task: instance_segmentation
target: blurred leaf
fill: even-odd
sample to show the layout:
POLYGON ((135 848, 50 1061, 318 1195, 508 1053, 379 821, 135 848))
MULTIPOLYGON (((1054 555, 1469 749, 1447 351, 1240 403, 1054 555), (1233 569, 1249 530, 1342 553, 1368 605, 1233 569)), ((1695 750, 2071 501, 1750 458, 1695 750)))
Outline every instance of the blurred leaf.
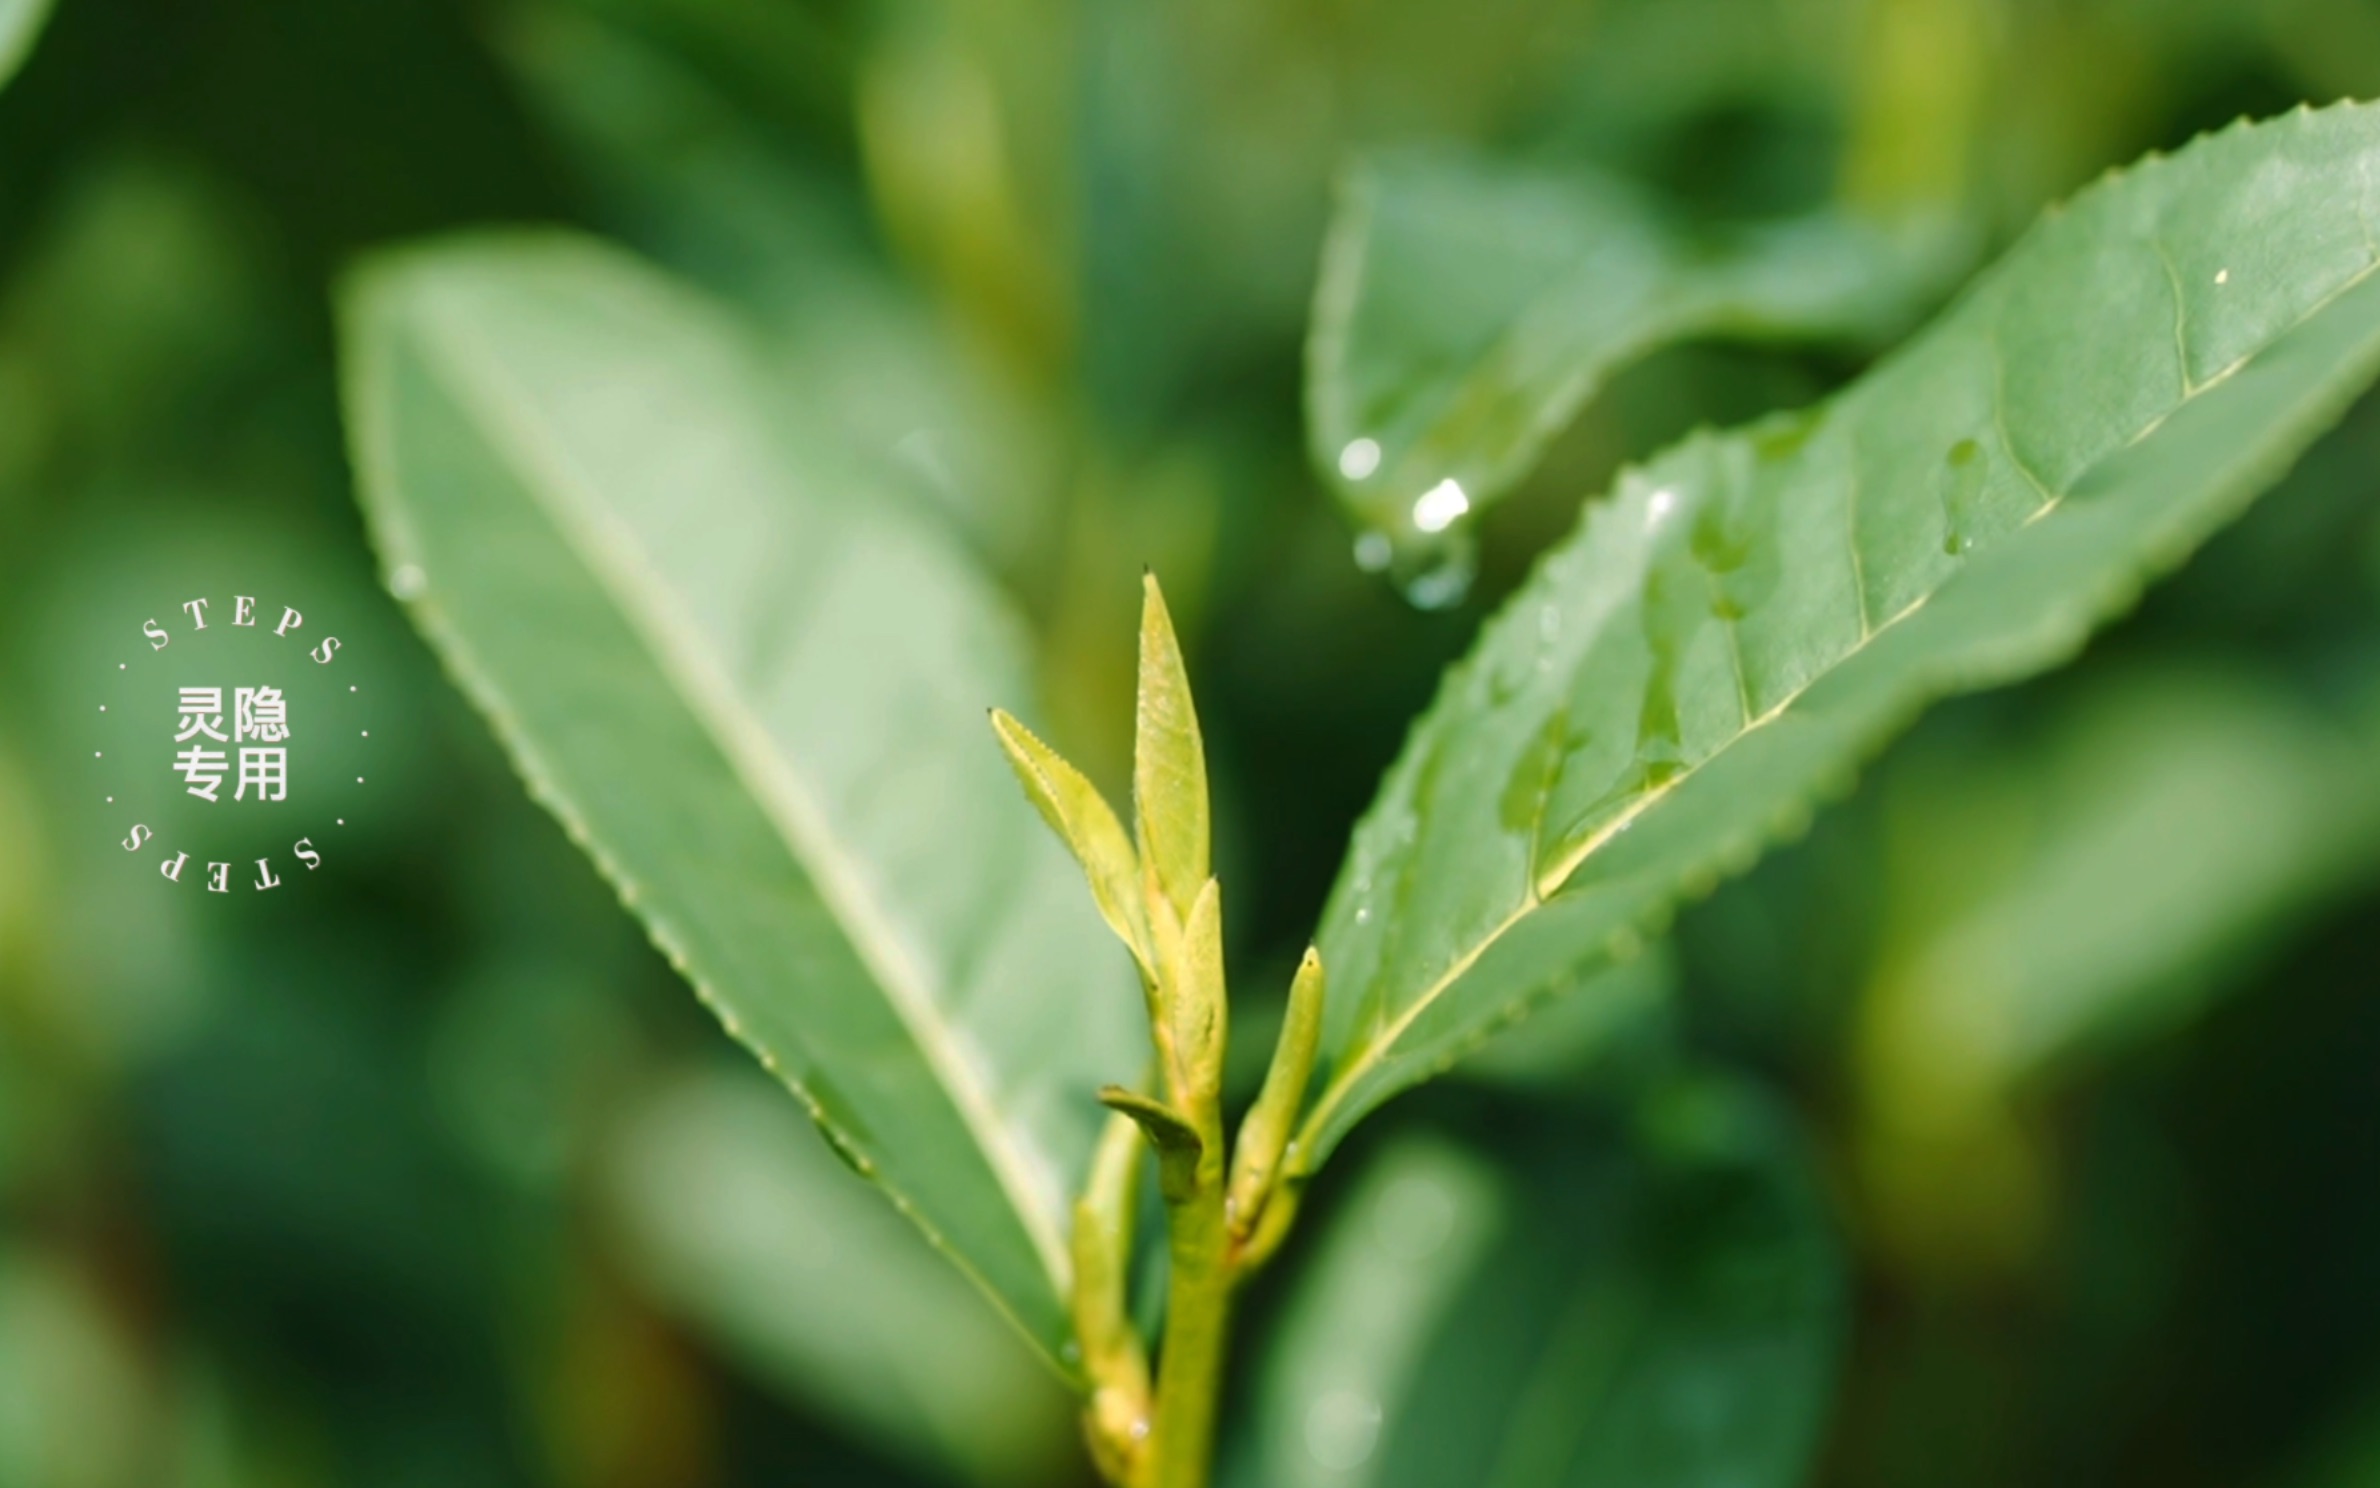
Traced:
POLYGON ((1665 941, 1645 954, 1618 965, 1588 971, 1581 985, 1552 992, 1541 1009, 1488 1036, 1475 1051, 1462 1054, 1459 1072, 1464 1078, 1523 1088, 1555 1087, 1576 1083, 1628 1036, 1654 1024, 1658 1014, 1671 1005, 1679 983, 1676 957, 1665 941))
POLYGON ((1460 1323, 1453 1310, 1463 1286, 1508 1228, 1516 1197, 1508 1180, 1487 1161, 1439 1139, 1407 1137, 1369 1166, 1300 1274, 1262 1365, 1255 1439, 1260 1466, 1241 1480, 1281 1488, 1308 1483, 1369 1481, 1383 1466, 1373 1460, 1387 1408, 1407 1404, 1425 1355, 1442 1334, 1460 1323))
POLYGON ((86 468, 122 467, 163 454, 186 476, 193 444, 222 443, 224 392, 242 387, 279 349, 281 321, 265 292, 245 215, 219 181, 185 164, 132 152, 110 152, 83 166, 46 215, 0 302, 0 375, 10 395, 0 411, 0 485, 47 476, 37 457, 71 453, 86 468))
POLYGON ((2253 677, 2198 670, 2101 679, 2047 734, 1996 755, 1947 750, 1897 769, 1885 786, 1895 845, 1888 867, 1897 909, 1867 997, 1857 1055, 1866 1102, 1864 1141, 1871 1200, 1904 1256, 1938 1268, 2021 1255, 2037 1233, 2040 1200, 2009 1105, 2090 1054, 2183 1020, 2228 983, 2264 939, 2380 862, 2380 783, 2371 768, 2380 715, 2343 726, 2253 677))
POLYGON ((0 1247, 0 1484, 7 1488, 131 1488, 147 1480, 143 1462, 153 1449, 154 1401, 127 1331, 75 1266, 39 1252, 0 1247))
MULTIPOLYGON (((1452 541, 1466 517, 1502 495, 1534 466, 1546 446, 1621 365, 1669 341, 1711 335, 1877 341, 1902 329, 1956 259, 1946 230, 1893 231, 1831 210, 1754 226, 1692 232, 1626 181, 1582 168, 1558 173, 1439 152, 1387 156, 1358 166, 1344 183, 1317 285, 1307 375, 1310 451, 1360 523, 1396 548, 1431 549, 1452 541)), ((1389 549, 1358 550, 1385 561, 1389 549)))
POLYGON ((1036 386, 1060 384, 1075 355, 1076 320, 1072 276, 1078 220, 1074 175, 1076 141, 1075 18, 1067 8, 1047 5, 989 6, 954 0, 905 0, 887 6, 858 73, 856 120, 861 159, 877 213, 905 258, 945 303, 1011 368, 1036 386))
POLYGON ((1071 1412, 1065 1393, 1030 1363, 1014 1336, 926 1246, 800 1129, 799 1119, 755 1077, 722 1073, 678 1079, 640 1102, 629 1115, 608 1166, 611 1206, 637 1277, 674 1310, 704 1327, 799 1400, 816 1403, 890 1453, 972 1483, 1048 1482, 1075 1454, 1071 1412))
POLYGON ((30 52, 50 12, 52 0, 0 0, 0 85, 4 85, 20 69, 30 52))
POLYGON ((927 493, 1005 570, 1024 566, 1046 540, 1057 479, 1051 465, 1049 421, 984 358, 969 355, 920 295, 899 281, 867 243, 858 193, 782 143, 704 76, 626 30, 568 4, 537 4, 508 16, 502 50, 549 124, 584 163, 610 218, 635 245, 766 319, 777 363, 800 397, 824 408, 855 455, 877 462, 884 478, 927 493))
POLYGON ((1063 1214, 1098 1127, 1097 1086, 1136 1072, 1138 1000, 1064 856, 1017 794, 982 719, 986 701, 1032 694, 1021 640, 1006 607, 933 523, 853 478, 827 436, 771 392, 746 343, 705 303, 614 253, 564 237, 451 244, 379 261, 347 296, 347 397, 364 502, 399 595, 502 737, 538 797, 560 816, 720 1018, 801 1096, 836 1147, 886 1189, 1054 1359, 1065 1340, 1063 1214))
POLYGON ((1337 1061, 1302 1145, 1317 1162, 1364 1112, 1430 1073, 1510 1010, 1599 958, 1625 958, 1678 901, 1741 869, 1930 699, 2025 676, 2071 657, 2093 627, 2270 484, 2380 369, 2380 289, 2361 184, 2380 152, 2380 112, 2345 106, 2230 131, 2096 187, 2051 216, 1927 332, 1827 405, 1728 436, 1700 436, 1619 480, 1450 673, 1358 830, 1319 936, 1336 988, 1325 1044, 1337 1061))
POLYGON ((1840 1265, 1816 1189, 1792 1138, 1771 1112, 1731 1090, 1681 1087, 1658 1103, 1634 1152, 1571 1145, 1515 1172, 1435 1141, 1411 1141, 1383 1152, 1340 1213, 1298 1285, 1261 1385, 1257 1445, 1267 1488, 1475 1483, 1514 1488, 1780 1488, 1801 1480, 1831 1397, 1844 1305, 1840 1265))

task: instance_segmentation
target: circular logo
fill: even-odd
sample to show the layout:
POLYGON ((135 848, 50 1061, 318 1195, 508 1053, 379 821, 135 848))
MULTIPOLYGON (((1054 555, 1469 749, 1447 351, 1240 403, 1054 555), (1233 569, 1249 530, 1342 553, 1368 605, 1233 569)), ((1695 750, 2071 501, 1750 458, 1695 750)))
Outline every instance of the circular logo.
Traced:
POLYGON ((224 895, 274 891, 317 872, 334 852, 371 780, 371 726, 365 690, 340 664, 345 644, 293 605, 255 594, 199 595, 123 629, 125 644, 97 698, 91 761, 98 789, 124 855, 145 864, 166 887, 224 895))

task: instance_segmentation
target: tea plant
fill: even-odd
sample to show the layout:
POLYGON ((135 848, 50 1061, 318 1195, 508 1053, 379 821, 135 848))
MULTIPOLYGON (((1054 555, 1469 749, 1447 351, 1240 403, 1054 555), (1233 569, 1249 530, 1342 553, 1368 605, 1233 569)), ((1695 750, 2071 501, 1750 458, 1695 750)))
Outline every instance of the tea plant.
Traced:
MULTIPOLYGON (((1360 825, 1291 997, 1269 1075, 1226 1146, 1223 898, 1210 861, 1206 767, 1186 669, 1154 579, 1145 586, 1131 833, 1086 778, 1006 712, 991 727, 1029 801, 1080 861, 1088 897, 993 760, 982 709, 1036 695, 1022 626, 956 536, 786 385, 783 370, 716 307, 612 249, 558 233, 459 240, 375 261, 345 298, 346 400, 362 497, 395 590, 552 809, 723 1023, 786 1083, 848 1163, 880 1186, 1082 1394, 1091 1454, 1112 1483, 1178 1488, 1208 1482, 1234 1287, 1278 1248, 1315 1173, 1364 1117, 1543 1004, 1603 996, 1680 903, 1749 865, 1931 701, 2051 668, 2274 480, 2380 371, 2380 251, 2372 187, 2380 113, 2342 106, 2233 129, 2099 183, 2050 215, 1935 320, 1833 399, 1729 434, 1700 433, 1617 480, 1451 668, 1360 825), (1131 1304, 1144 1150, 1163 1198, 1166 1300, 1154 1351, 1131 1304)), ((1504 281, 1469 294, 1512 324, 1476 361, 1399 342, 1418 312, 1376 313, 1359 337, 1344 266, 1327 278, 1314 395, 1322 458, 1392 522, 1440 533, 1531 457, 1549 423, 1630 346, 1728 315, 1734 292, 1679 291, 1678 309, 1593 324, 1593 278, 1540 295, 1504 281)), ((1784 1429, 1744 1475, 1790 1480, 1809 1433, 1784 1429)), ((1421 297, 1496 265, 1449 254, 1396 292, 1421 297)), ((1891 308, 1838 285, 1803 307, 1814 320, 1891 308)), ((1644 1483, 1655 1471, 1609 1448, 1593 1470, 1644 1483)), ((1529 1481, 1582 1481, 1557 1461, 1529 1481)))

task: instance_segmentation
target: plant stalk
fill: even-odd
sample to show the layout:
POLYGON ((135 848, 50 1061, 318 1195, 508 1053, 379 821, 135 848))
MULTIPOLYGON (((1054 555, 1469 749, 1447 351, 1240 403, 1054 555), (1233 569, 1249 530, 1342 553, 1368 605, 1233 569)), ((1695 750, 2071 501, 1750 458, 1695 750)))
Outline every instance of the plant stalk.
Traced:
POLYGON ((1208 1142, 1192 1191, 1172 1207, 1169 1217, 1170 1290, 1157 1378, 1149 1488, 1208 1488, 1233 1282, 1225 1204, 1225 1171, 1218 1140, 1208 1142))

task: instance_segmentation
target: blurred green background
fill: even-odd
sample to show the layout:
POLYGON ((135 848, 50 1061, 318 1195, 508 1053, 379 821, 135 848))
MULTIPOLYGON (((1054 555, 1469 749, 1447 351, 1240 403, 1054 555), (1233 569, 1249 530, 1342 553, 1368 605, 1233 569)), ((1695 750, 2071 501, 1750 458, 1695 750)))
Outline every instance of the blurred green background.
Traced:
MULTIPOLYGON (((1695 427, 1807 402, 1854 374, 1887 338, 1669 345, 1620 374, 1480 527, 1476 581, 1410 597, 1354 560, 1355 532, 1304 453, 1300 357, 1335 174, 1359 151, 1408 146, 1625 179, 1698 228, 1834 212, 1948 224, 1921 307, 2099 170, 2247 114, 2380 91, 2380 5, 2358 0, 833 0, 63 0, 0 104, 0 1488, 1085 1482, 1066 1402, 963 1283, 827 1151, 650 952, 381 595, 349 495, 328 297, 342 267, 369 247, 472 224, 569 221, 621 239, 734 304, 801 387, 955 522, 1034 620, 1059 738, 1111 785, 1122 777, 1138 566, 1158 567, 1188 638, 1217 771, 1245 1054, 1315 918, 1354 815, 1477 621, 1615 468, 1695 427), (82 761, 87 699, 115 635, 194 592, 307 593, 377 696, 394 763, 333 868, 287 894, 209 902, 127 869, 82 761)), ((1238 1482, 1467 1481, 1477 1421, 1443 1407, 1439 1465, 1331 1361, 1405 1359, 1443 1401, 1525 1355, 1547 1400, 1598 1397, 1597 1359, 1544 1344, 1482 1274, 1658 1291, 1642 1274, 1717 1241, 1702 1208, 1628 1196, 1783 1143, 1810 1178, 1759 1200, 1800 1246, 1775 1272, 1822 1342, 1775 1366, 1816 1404, 1811 1479, 1830 1484, 2380 1485, 2380 736, 2380 406, 2364 405, 2252 514, 2062 674, 1938 710, 1796 845, 1687 913, 1613 1029, 1555 1015, 1460 1082, 1399 1102, 1323 1176, 1305 1233, 1252 1297, 1225 1435, 1238 1482), (1365 1217, 1384 1204, 1430 1243, 1365 1246, 1365 1217)))

